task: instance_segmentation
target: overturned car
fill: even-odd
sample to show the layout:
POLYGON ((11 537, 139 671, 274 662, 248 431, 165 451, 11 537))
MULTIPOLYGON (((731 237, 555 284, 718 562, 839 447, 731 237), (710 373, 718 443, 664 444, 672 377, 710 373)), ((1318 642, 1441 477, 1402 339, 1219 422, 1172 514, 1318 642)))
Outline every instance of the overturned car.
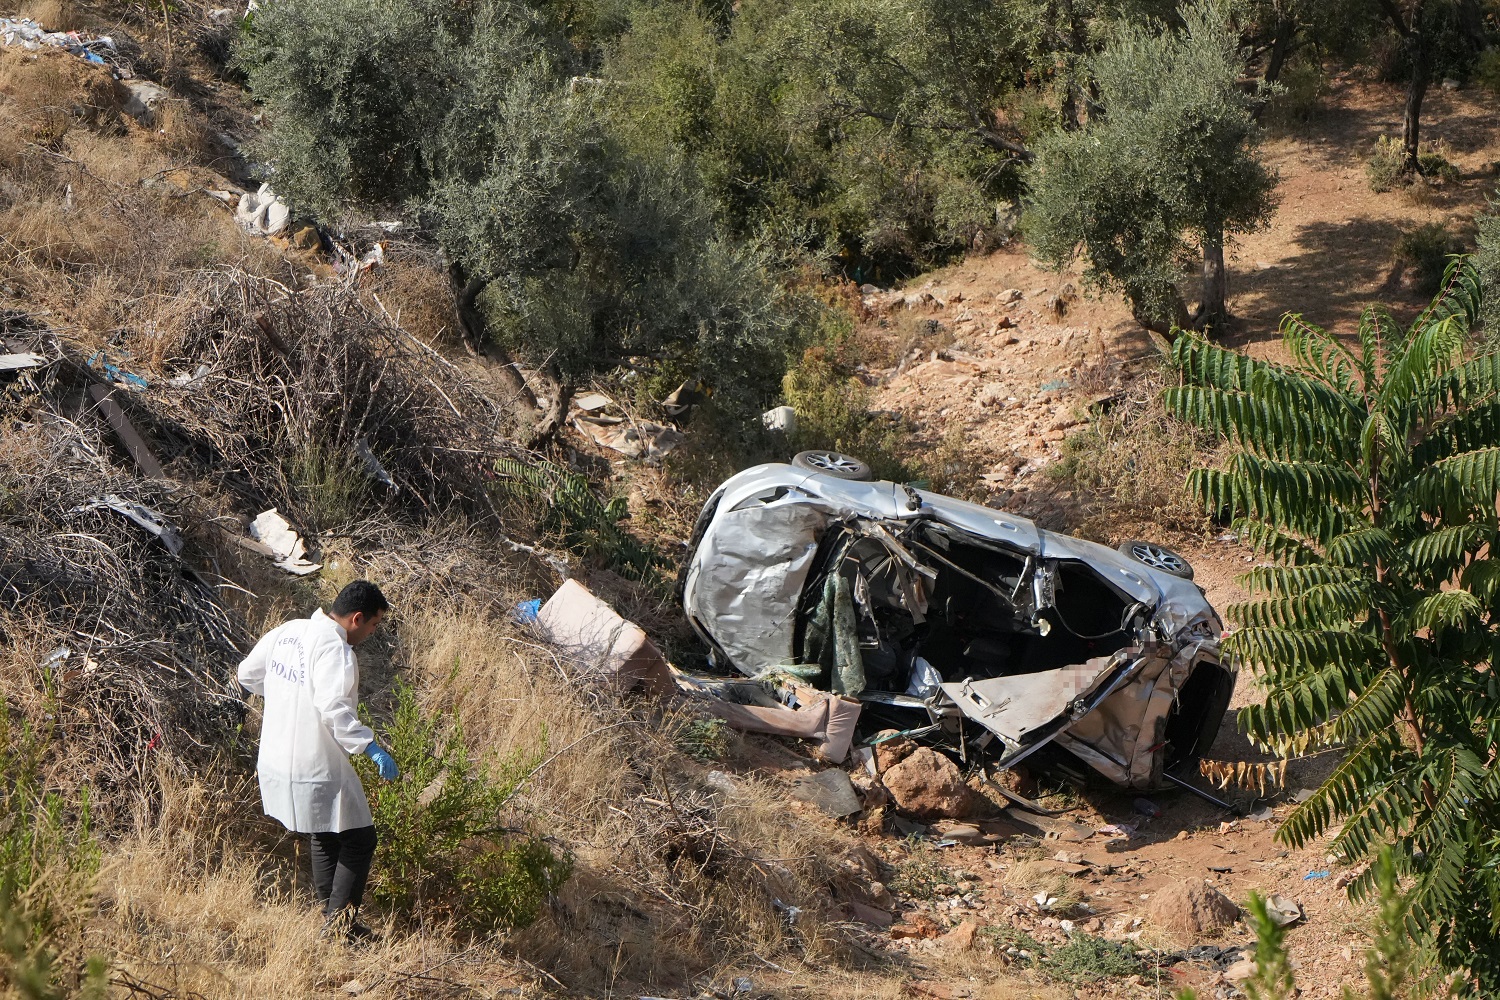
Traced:
POLYGON ((967 751, 982 752, 1007 768, 1049 745, 1081 760, 1120 786, 1148 790, 1169 783, 1168 769, 1202 755, 1214 740, 1233 692, 1236 670, 1220 656, 1221 623, 1181 556, 1146 542, 1128 542, 1118 550, 1048 531, 1009 513, 886 481, 870 481, 864 464, 836 453, 805 451, 788 464, 762 465, 740 472, 714 493, 698 518, 678 586, 684 610, 717 666, 752 676, 786 670, 825 690, 858 699, 870 714, 903 728, 944 730, 967 751))

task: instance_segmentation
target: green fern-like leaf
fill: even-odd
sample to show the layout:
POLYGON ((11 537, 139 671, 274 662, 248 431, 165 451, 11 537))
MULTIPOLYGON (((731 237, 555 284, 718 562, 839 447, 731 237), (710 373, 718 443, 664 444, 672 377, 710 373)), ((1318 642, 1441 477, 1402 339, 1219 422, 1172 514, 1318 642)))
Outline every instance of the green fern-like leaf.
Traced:
MULTIPOLYGON (((1227 438, 1234 452, 1221 467, 1195 470, 1187 484, 1211 516, 1227 522, 1272 566, 1255 567, 1242 579, 1251 598, 1227 609, 1238 628, 1225 642, 1226 651, 1258 674, 1265 697, 1240 711, 1240 725, 1258 744, 1287 754, 1342 743, 1345 756, 1321 785, 1289 814, 1277 836, 1300 847, 1336 829, 1332 850, 1351 859, 1369 859, 1388 844, 1389 871, 1409 881, 1401 916, 1423 954, 1437 956, 1479 995, 1500 995, 1500 947, 1500 755, 1500 561, 1494 557, 1500 528, 1500 351, 1466 356, 1482 293, 1472 265, 1455 261, 1441 291, 1415 321, 1403 327, 1384 307, 1365 309, 1355 339, 1342 340, 1292 315, 1281 323, 1288 366, 1248 358, 1188 334, 1172 350, 1184 383, 1163 399, 1170 413, 1227 438)), ((1354 895, 1369 892, 1379 879, 1368 873, 1350 883, 1354 895)))

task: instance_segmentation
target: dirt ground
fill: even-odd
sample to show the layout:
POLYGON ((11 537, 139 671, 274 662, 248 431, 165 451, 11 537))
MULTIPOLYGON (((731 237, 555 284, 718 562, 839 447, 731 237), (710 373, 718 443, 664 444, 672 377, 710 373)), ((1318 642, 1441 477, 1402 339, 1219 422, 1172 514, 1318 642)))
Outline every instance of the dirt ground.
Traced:
MULTIPOLYGON (((988 502, 1065 530, 1078 525, 1077 499, 1046 472, 1065 455, 1065 440, 1097 419, 1099 402, 1128 394, 1142 372, 1159 367, 1158 352, 1118 297, 1087 295, 1077 275, 1040 269, 1018 248, 974 258, 895 290, 865 289, 863 336, 887 347, 888 366, 863 372, 881 409, 898 412, 934 444, 960 435, 984 473, 988 502)), ((1252 890, 1295 899, 1307 915, 1287 936, 1304 997, 1332 998, 1361 983, 1369 908, 1350 904, 1342 888, 1352 873, 1329 855, 1323 842, 1292 851, 1274 838, 1297 790, 1317 785, 1336 761, 1327 756, 1290 762, 1284 793, 1252 802, 1237 792, 1253 818, 1238 817, 1185 793, 1151 797, 1163 814, 1150 819, 1128 797, 1111 792, 1067 793, 1067 821, 1080 824, 1081 839, 1017 836, 996 847, 928 847, 894 834, 872 838, 871 848, 897 870, 925 852, 952 878, 927 898, 902 898, 902 918, 925 911, 945 930, 970 919, 1061 942, 1063 918, 1107 936, 1164 948, 1251 943, 1243 922, 1216 940, 1171 939, 1141 919, 1151 896, 1174 883, 1205 880, 1241 904, 1252 890), (1085 906, 1065 916, 1043 912, 1032 897, 1047 866, 1053 866, 1085 906), (1128 838, 1093 833, 1111 823, 1135 827, 1128 838)), ((1286 312, 1300 311, 1313 323, 1352 333, 1365 304, 1380 300, 1408 317, 1422 305, 1396 260, 1394 245, 1401 233, 1434 220, 1464 233, 1495 189, 1500 157, 1500 112, 1492 99, 1478 92, 1433 90, 1425 116, 1425 132, 1461 171, 1461 180, 1418 192, 1372 193, 1364 166, 1379 134, 1399 134, 1402 94, 1343 75, 1334 76, 1324 110, 1313 121, 1270 138, 1266 155, 1280 174, 1279 205, 1267 228, 1243 238, 1231 257, 1231 307, 1237 319, 1219 339, 1260 357, 1279 358, 1278 322, 1286 312)), ((1236 580, 1255 558, 1221 531, 1156 531, 1154 535, 1186 554, 1210 600, 1220 609, 1244 596, 1236 580)), ((1191 985, 1207 996, 1230 996, 1232 988, 1212 964, 1182 962, 1140 978, 1066 988, 1076 996, 1164 995, 1191 985)), ((885 939, 884 947, 932 965, 915 993, 945 997, 986 996, 984 975, 946 976, 943 939, 885 939)), ((1237 733, 1231 709, 1211 756, 1218 761, 1266 760, 1237 733)), ((1153 529, 1127 521, 1107 526, 1108 542, 1153 529)), ((1233 708, 1256 699, 1253 678, 1241 677, 1233 708)))

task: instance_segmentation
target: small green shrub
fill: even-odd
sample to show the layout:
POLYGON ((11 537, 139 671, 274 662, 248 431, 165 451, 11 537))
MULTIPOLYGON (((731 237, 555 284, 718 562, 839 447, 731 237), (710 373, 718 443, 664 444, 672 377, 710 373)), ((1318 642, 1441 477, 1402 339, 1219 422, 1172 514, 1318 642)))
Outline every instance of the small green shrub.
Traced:
POLYGON ((311 527, 318 531, 335 530, 354 521, 370 491, 370 481, 353 453, 342 455, 314 443, 309 443, 297 449, 287 464, 287 475, 302 506, 302 511, 311 527))
POLYGON ((1079 933, 1071 936, 1066 943, 1050 951, 1039 967, 1048 978, 1074 985, 1096 982, 1103 979, 1122 978, 1142 973, 1145 968, 1140 959, 1124 945, 1093 935, 1079 933))
POLYGON ((92 894, 101 856, 91 830, 88 791, 82 791, 77 808, 70 812, 60 794, 44 791, 40 781, 43 740, 27 725, 14 726, 0 701, 0 982, 26 1000, 49 1000, 75 996, 104 997, 106 965, 101 958, 88 958, 82 982, 63 984, 58 969, 65 942, 77 940, 92 894))
POLYGON ((1367 177, 1372 192, 1384 193, 1405 185, 1410 180, 1405 170, 1405 159, 1402 144, 1399 138, 1382 135, 1377 138, 1374 151, 1367 163, 1367 177))
POLYGON ((674 742, 684 754, 703 763, 714 763, 722 761, 728 756, 730 744, 727 724, 722 719, 695 719, 690 721, 675 734, 674 742))
POLYGON ((1490 47, 1481 52, 1477 59, 1473 77, 1475 82, 1487 89, 1493 94, 1500 95, 1500 47, 1490 47))
POLYGON ((850 338, 837 338, 807 349, 783 379, 785 401, 797 411, 798 427, 789 442, 789 452, 813 449, 832 449, 858 457, 868 463, 877 478, 904 481, 913 478, 913 469, 905 462, 910 434, 900 420, 870 413, 871 391, 855 374, 857 350, 850 338))
POLYGON ((934 896, 939 885, 952 884, 953 879, 948 870, 941 864, 935 851, 921 846, 914 846, 911 855, 898 866, 894 875, 889 881, 888 886, 893 892, 910 899, 927 899, 934 896))
POLYGON ((1403 144, 1398 137, 1382 135, 1376 139, 1375 149, 1367 164, 1367 176, 1372 191, 1379 193, 1408 187, 1421 178, 1449 184, 1460 179, 1460 172, 1449 158, 1449 150, 1445 143, 1423 143, 1419 148, 1416 174, 1407 171, 1403 144))
POLYGON ((1295 123, 1306 122, 1317 116, 1323 109, 1323 102, 1329 91, 1327 77, 1317 60, 1303 60, 1299 59, 1282 72, 1279 82, 1283 90, 1273 98, 1270 109, 1274 120, 1284 123, 1295 123))
POLYGON ((1423 143, 1418 153, 1418 167, 1420 174, 1424 177, 1447 183, 1454 183, 1461 179, 1461 173, 1457 167, 1449 158, 1450 149, 1443 141, 1430 144, 1423 143))
POLYGON ((1207 522, 1185 486, 1187 473, 1217 446, 1214 438, 1165 413, 1155 395, 1162 377, 1155 373, 1138 380, 1134 399, 1123 401, 1108 413, 1101 414, 1085 427, 1071 432, 1062 443, 1062 459, 1047 468, 1047 475, 1081 494, 1089 514, 1075 529, 1086 536, 1101 539, 1138 532, 1143 524, 1174 531, 1193 532, 1203 530, 1207 522))
POLYGON ((418 917, 449 917, 483 929, 526 926, 534 921, 547 897, 571 876, 572 860, 555 852, 543 839, 510 831, 501 824, 501 810, 543 758, 544 749, 514 753, 491 765, 472 758, 457 720, 441 731, 436 720, 420 711, 413 689, 398 684, 395 716, 384 737, 402 773, 396 782, 379 782, 372 763, 362 756, 354 760, 365 782, 380 842, 370 886, 373 901, 418 917))
POLYGON ((1035 966, 1045 954, 1046 948, 1031 935, 1025 931, 1007 924, 997 924, 984 927, 980 933, 990 943, 992 950, 1012 964, 1027 966, 1035 966))
POLYGON ((1489 204, 1489 210, 1475 218, 1477 230, 1477 248, 1473 261, 1484 291, 1483 320, 1483 336, 1492 343, 1500 334, 1500 200, 1492 199, 1489 204))
POLYGON ((1398 259, 1413 270, 1416 290, 1426 297, 1434 296, 1441 287, 1450 256, 1463 253, 1465 248, 1462 240, 1450 232, 1440 223, 1428 223, 1402 235, 1397 241, 1395 250, 1398 259))
POLYGON ((609 567, 634 580, 649 580, 661 562, 660 555, 624 530, 619 524, 629 513, 624 497, 600 498, 587 477, 544 460, 530 464, 512 459, 501 459, 496 462, 500 490, 509 497, 533 507, 544 529, 559 536, 566 545, 581 553, 599 558, 609 567))

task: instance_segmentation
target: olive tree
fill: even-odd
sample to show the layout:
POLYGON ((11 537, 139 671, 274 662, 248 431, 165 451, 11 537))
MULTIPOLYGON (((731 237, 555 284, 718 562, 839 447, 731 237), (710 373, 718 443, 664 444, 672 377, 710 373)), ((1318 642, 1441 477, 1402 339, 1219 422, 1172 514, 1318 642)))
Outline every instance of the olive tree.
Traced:
POLYGON ((1206 328, 1226 316, 1227 280, 1225 249, 1231 239, 1264 223, 1272 207, 1276 176, 1256 157, 1260 133, 1252 114, 1258 98, 1238 86, 1246 65, 1224 7, 1202 2, 1184 8, 1178 30, 1153 22, 1121 26, 1105 49, 1090 59, 1090 77, 1098 89, 1097 108, 1082 128, 1052 132, 1037 143, 1025 224, 1035 254, 1059 268, 1082 256, 1087 262, 1085 277, 1094 285, 1124 292, 1140 322, 1158 331, 1187 323, 1186 311, 1176 282, 1185 261, 1195 258, 1201 263, 1202 285, 1196 325, 1206 328))
POLYGON ((613 121, 611 88, 579 83, 569 41, 533 8, 506 0, 484 0, 458 5, 435 0, 277 0, 257 11, 238 48, 238 62, 269 115, 260 153, 274 166, 276 187, 295 208, 329 217, 350 210, 402 212, 439 243, 448 258, 458 314, 470 340, 502 351, 527 439, 537 444, 557 430, 575 386, 622 363, 659 364, 715 385, 727 401, 774 392, 791 320, 754 250, 724 242, 691 168, 670 146, 645 146, 613 121), (510 359, 526 363, 548 388, 543 415, 534 417, 537 402, 510 359))

